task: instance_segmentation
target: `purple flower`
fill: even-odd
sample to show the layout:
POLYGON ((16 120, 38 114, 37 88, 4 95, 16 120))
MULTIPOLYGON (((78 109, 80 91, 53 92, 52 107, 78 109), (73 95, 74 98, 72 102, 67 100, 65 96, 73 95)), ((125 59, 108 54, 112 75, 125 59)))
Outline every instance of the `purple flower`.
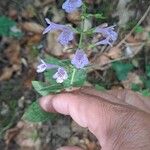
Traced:
POLYGON ((62 82, 68 78, 68 75, 65 69, 61 67, 59 67, 57 71, 53 76, 54 79, 56 79, 56 82, 59 83, 64 83, 62 82))
POLYGON ((97 33, 101 33, 104 38, 104 39, 96 43, 95 45, 100 45, 101 44, 105 45, 109 44, 111 47, 113 42, 114 43, 117 39, 118 35, 114 30, 114 28, 115 26, 106 27, 105 25, 105 27, 99 26, 101 27, 97 27, 94 32, 97 33))
POLYGON ((37 70, 35 70, 39 73, 40 73, 44 72, 47 68, 48 69, 58 68, 59 66, 53 64, 49 64, 45 62, 45 61, 41 59, 41 65, 40 63, 37 67, 37 70))
POLYGON ((47 18, 45 19, 47 23, 48 24, 50 25, 46 28, 45 29, 43 32, 43 34, 45 34, 52 31, 58 30, 62 31, 58 38, 58 40, 61 44, 65 46, 65 45, 69 44, 69 42, 73 40, 74 34, 74 33, 71 28, 71 27, 63 25, 57 24, 52 22, 47 18))
POLYGON ((89 64, 89 60, 88 60, 87 56, 83 50, 79 49, 78 49, 75 54, 71 61, 71 62, 76 68, 81 69, 85 67, 85 66, 89 64))
POLYGON ((64 28, 62 32, 59 36, 57 40, 63 45, 66 45, 70 42, 68 41, 72 41, 74 37, 74 32, 69 28, 64 28))
POLYGON ((66 1, 62 6, 62 7, 67 13, 71 13, 75 11, 76 9, 77 11, 77 8, 81 7, 82 3, 83 5, 82 0, 66 0, 66 1))

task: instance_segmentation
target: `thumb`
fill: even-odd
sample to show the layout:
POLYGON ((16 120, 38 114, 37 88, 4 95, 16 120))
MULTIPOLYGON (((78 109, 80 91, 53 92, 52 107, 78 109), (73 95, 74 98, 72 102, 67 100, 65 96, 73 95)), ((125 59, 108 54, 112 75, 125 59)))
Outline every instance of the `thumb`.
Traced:
POLYGON ((45 111, 50 112, 54 112, 55 109, 55 111, 65 115, 70 115, 80 126, 84 127, 88 127, 91 132, 99 139, 101 146, 107 143, 106 138, 106 137, 109 125, 109 121, 111 120, 113 112, 111 108, 112 103, 109 102, 101 98, 94 96, 89 95, 87 94, 79 93, 75 94, 69 93, 64 93, 66 94, 51 95, 41 98, 40 103, 41 106, 45 111))
POLYGON ((74 146, 73 147, 69 146, 65 146, 57 149, 58 150, 83 150, 81 148, 74 146))

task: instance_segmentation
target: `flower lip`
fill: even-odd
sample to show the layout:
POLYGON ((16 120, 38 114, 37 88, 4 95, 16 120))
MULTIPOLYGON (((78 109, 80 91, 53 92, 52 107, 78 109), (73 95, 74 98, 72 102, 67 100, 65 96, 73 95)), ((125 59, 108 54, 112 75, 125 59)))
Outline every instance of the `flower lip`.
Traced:
POLYGON ((89 63, 89 61, 86 54, 85 53, 82 49, 77 49, 77 50, 71 61, 71 62, 77 69, 81 69, 88 65, 89 63))
POLYGON ((59 67, 57 71, 53 76, 54 79, 56 79, 56 82, 59 83, 64 83, 62 82, 68 78, 68 75, 66 71, 63 67, 59 67))

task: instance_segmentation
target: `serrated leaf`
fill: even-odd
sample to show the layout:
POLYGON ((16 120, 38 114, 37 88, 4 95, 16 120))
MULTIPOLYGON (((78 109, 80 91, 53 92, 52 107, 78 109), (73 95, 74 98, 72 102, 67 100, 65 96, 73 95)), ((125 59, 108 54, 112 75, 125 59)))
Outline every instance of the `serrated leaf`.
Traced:
POLYGON ((129 63, 115 62, 116 63, 112 63, 112 68, 116 73, 117 76, 119 80, 125 80, 126 79, 128 74, 134 67, 133 65, 129 63))
POLYGON ((32 84, 34 88, 40 95, 44 96, 48 95, 52 93, 57 93, 61 91, 62 89, 63 91, 63 86, 60 84, 58 84, 46 85, 46 83, 38 81, 32 81, 32 84))
POLYGON ((23 114, 23 119, 28 121, 36 123, 40 122, 44 122, 46 121, 55 119, 56 115, 57 114, 50 113, 43 111, 41 107, 40 107, 38 102, 36 101, 32 103, 27 109, 24 115, 23 114))

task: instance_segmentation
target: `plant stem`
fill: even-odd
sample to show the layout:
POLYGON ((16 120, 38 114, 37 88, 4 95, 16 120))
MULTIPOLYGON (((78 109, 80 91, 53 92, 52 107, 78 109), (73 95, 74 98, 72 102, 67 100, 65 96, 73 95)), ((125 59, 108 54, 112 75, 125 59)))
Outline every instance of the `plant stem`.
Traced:
POLYGON ((71 86, 73 83, 76 71, 75 67, 73 70, 71 81, 71 86))
POLYGON ((84 13, 86 13, 86 9, 83 3, 82 7, 81 18, 82 16, 81 23, 81 29, 79 43, 78 48, 82 48, 83 45, 82 44, 83 37, 84 31, 84 24, 85 18, 84 17, 84 13))

